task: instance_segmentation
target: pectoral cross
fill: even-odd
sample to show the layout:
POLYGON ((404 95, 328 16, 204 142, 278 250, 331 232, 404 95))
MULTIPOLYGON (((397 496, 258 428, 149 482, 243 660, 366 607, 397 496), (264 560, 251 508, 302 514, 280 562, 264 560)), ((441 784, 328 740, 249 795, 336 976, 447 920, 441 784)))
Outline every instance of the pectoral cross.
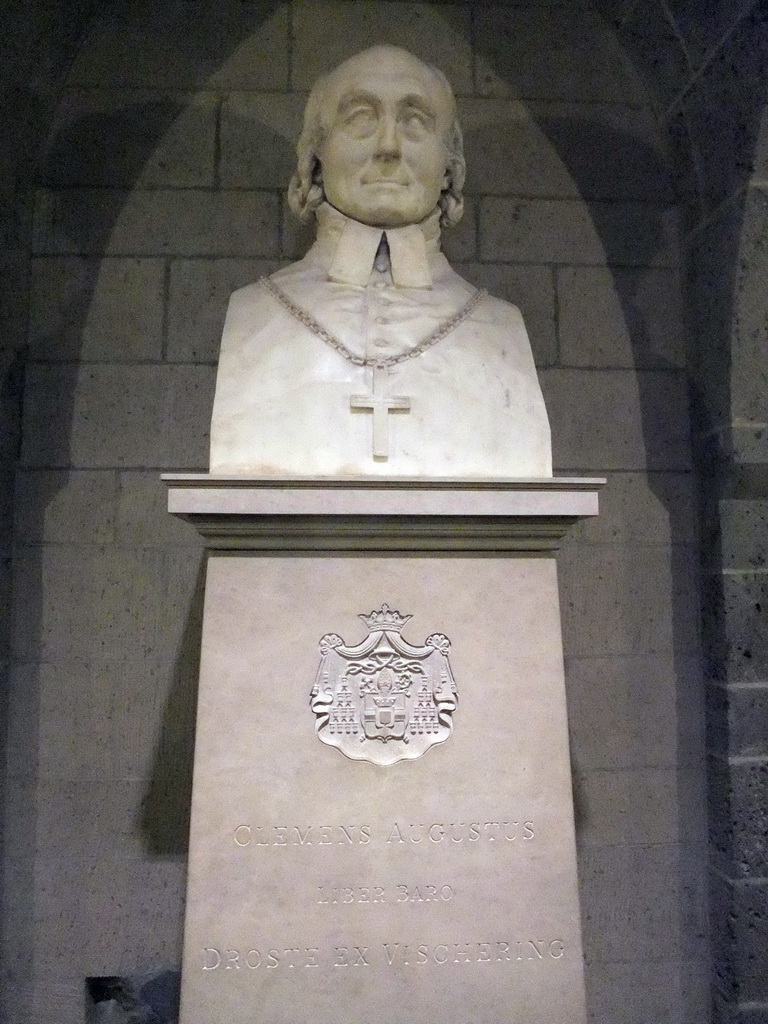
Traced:
POLYGON ((371 410, 373 415, 373 456, 385 460, 389 457, 389 440, 388 413, 395 410, 410 411, 410 398, 402 396, 387 396, 383 394, 388 372, 387 366, 373 366, 373 374, 372 393, 368 395, 354 395, 350 397, 350 409, 355 410, 371 410))

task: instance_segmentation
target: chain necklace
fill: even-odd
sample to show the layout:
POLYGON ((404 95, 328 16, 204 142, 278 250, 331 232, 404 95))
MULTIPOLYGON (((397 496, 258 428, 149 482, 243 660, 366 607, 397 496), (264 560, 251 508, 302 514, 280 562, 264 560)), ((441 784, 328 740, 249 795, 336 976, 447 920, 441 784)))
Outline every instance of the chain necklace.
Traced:
POLYGON ((357 356, 346 347, 343 342, 325 328, 303 308, 294 302, 269 278, 264 277, 259 281, 292 316, 352 364, 358 366, 372 366, 386 368, 394 366, 417 356, 436 344, 444 338, 468 318, 487 293, 482 289, 476 290, 458 311, 440 325, 412 349, 399 355, 386 358, 370 359, 357 356))

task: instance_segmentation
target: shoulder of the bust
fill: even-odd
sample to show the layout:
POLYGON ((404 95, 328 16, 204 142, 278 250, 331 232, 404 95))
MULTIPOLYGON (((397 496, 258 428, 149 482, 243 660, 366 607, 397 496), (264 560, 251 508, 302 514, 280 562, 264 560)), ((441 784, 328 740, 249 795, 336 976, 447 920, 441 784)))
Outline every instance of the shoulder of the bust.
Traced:
MULTIPOLYGON (((476 307, 473 313, 473 319, 485 322, 495 322, 506 326, 522 324, 522 315, 520 310, 517 306, 486 291, 482 299, 476 307)), ((468 290, 474 291, 476 286, 459 277, 468 290)))
POLYGON ((270 295, 261 283, 265 278, 273 280, 278 284, 287 283, 299 279, 311 269, 303 258, 297 261, 236 290, 231 294, 230 301, 239 304, 244 303, 248 304, 259 299, 262 295, 266 298, 270 295))
POLYGON ((528 345, 526 327, 520 310, 516 305, 486 293, 474 310, 469 321, 491 344, 494 338, 503 338, 518 337, 528 345))
POLYGON ((266 298, 267 294, 260 280, 259 280, 235 290, 230 296, 230 306, 238 306, 249 305, 258 301, 262 295, 266 298))
POLYGON ((224 335, 236 335, 252 332, 274 322, 275 318, 284 316, 284 310, 263 284, 263 279, 259 280, 236 290, 230 295, 224 327, 224 335))
POLYGON ((519 307, 503 299, 497 297, 490 294, 486 294, 485 298, 478 308, 487 315, 503 320, 511 320, 515 321, 522 320, 522 315, 519 307))

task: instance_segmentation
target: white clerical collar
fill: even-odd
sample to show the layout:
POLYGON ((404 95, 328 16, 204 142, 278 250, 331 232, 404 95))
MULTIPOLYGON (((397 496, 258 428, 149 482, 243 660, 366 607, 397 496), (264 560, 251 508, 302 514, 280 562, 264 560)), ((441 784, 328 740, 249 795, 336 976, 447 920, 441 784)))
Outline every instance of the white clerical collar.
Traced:
POLYGON ((430 288, 433 280, 428 258, 439 252, 440 214, 439 208, 419 224, 387 229, 373 227, 351 219, 327 203, 323 203, 316 212, 318 223, 317 243, 329 260, 328 269, 329 279, 335 282, 363 286, 368 284, 382 236, 387 240, 393 282, 397 287, 418 288, 430 288))

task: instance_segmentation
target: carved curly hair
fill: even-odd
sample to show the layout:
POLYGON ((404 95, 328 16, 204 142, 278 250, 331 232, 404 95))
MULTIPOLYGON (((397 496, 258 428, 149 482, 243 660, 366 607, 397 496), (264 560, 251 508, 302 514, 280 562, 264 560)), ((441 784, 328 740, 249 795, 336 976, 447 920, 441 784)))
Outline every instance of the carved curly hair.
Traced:
MULTIPOLYGON (((317 209, 325 200, 319 153, 324 140, 327 128, 322 119, 323 108, 334 71, 314 83, 306 104, 302 131, 296 147, 297 167, 289 185, 288 200, 290 209, 302 222, 312 222, 317 209)), ((425 68, 435 77, 440 87, 450 99, 453 109, 452 122, 445 139, 447 160, 446 165, 448 186, 442 191, 438 203, 441 212, 440 223, 442 227, 453 227, 461 220, 464 206, 463 190, 466 174, 466 164, 463 149, 463 137, 456 113, 455 101, 451 87, 445 75, 438 68, 425 64, 425 68)), ((400 48, 385 47, 394 50, 400 48)))

